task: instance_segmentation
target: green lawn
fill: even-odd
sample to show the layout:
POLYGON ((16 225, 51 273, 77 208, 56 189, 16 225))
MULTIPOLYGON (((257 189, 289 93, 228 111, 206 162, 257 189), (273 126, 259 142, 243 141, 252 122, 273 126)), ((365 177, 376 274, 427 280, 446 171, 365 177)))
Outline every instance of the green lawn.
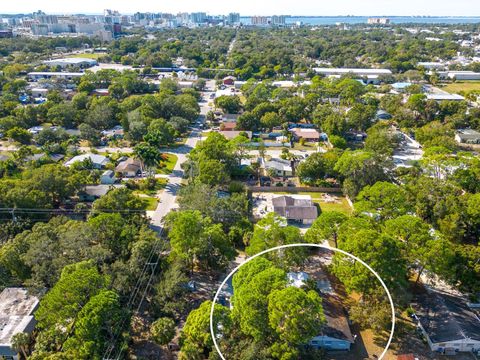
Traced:
POLYGON ((105 53, 81 53, 77 54, 74 54, 68 57, 75 58, 84 58, 97 59, 106 55, 108 55, 105 53))
POLYGON ((164 189, 168 183, 168 179, 164 178, 157 178, 155 188, 153 188, 149 190, 148 189, 144 190, 136 190, 135 193, 138 194, 143 194, 149 196, 155 196, 158 192, 159 191, 164 189))
POLYGON ((147 205, 146 210, 149 211, 155 211, 158 205, 158 201, 156 198, 152 197, 141 197, 141 198, 147 205))
POLYGON ((351 214, 352 210, 346 199, 343 195, 338 194, 334 194, 335 197, 339 198, 340 202, 332 203, 328 203, 323 201, 322 194, 324 193, 318 192, 299 192, 295 193, 283 192, 275 192, 275 194, 284 195, 290 195, 294 194, 301 195, 310 195, 313 202, 318 204, 322 211, 337 211, 342 212, 346 214, 351 214))
POLYGON ((296 150, 316 150, 317 148, 317 143, 313 142, 305 142, 302 146, 300 143, 296 142, 295 141, 293 149, 296 150))
POLYGON ((159 174, 168 174, 172 173, 173 170, 178 159, 177 155, 171 154, 163 154, 162 156, 163 158, 160 166, 157 170, 158 175, 159 174))
POLYGON ((480 82, 476 81, 470 81, 466 82, 457 82, 449 84, 445 86, 441 89, 451 93, 468 92, 475 90, 480 91, 480 82))
POLYGON ((346 214, 351 214, 352 210, 348 203, 346 199, 342 197, 341 199, 341 203, 326 203, 321 201, 317 201, 313 200, 315 202, 319 204, 321 208, 322 211, 335 211, 342 212, 346 214))

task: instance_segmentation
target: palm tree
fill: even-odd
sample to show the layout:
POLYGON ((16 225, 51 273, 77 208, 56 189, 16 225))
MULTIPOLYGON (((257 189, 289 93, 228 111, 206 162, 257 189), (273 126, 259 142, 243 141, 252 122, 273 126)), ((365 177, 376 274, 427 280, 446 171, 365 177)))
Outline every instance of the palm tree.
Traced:
MULTIPOLYGON (((142 165, 142 172, 147 168, 154 167, 159 164, 162 155, 157 147, 152 146, 145 142, 142 142, 134 147, 134 156, 141 161, 142 165)), ((148 176, 152 175, 148 171, 148 176)))
POLYGON ((27 359, 27 353, 30 343, 31 337, 30 339, 30 334, 23 332, 15 334, 12 338, 12 348, 18 352, 22 353, 24 359, 27 359))

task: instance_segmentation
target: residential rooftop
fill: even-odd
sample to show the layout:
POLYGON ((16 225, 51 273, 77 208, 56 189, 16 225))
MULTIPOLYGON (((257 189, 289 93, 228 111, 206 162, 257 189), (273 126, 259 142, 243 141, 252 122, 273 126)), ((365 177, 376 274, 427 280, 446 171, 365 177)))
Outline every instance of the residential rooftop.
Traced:
POLYGON ((431 289, 416 297, 416 302, 412 305, 421 324, 433 343, 439 343, 464 339, 471 339, 480 341, 480 320, 476 313, 468 307, 466 302, 462 298, 431 289))
POLYGON ((291 196, 279 196, 272 199, 272 201, 275 213, 288 219, 297 220, 305 220, 303 219, 313 220, 318 217, 318 212, 317 207, 313 204, 310 195, 293 195, 291 196))
POLYGON ((28 294, 27 290, 22 288, 5 288, 0 294, 0 346, 10 346, 12 338, 16 333, 24 332, 27 327, 32 323, 33 317, 33 313, 36 309, 39 303, 39 299, 36 297, 28 294))

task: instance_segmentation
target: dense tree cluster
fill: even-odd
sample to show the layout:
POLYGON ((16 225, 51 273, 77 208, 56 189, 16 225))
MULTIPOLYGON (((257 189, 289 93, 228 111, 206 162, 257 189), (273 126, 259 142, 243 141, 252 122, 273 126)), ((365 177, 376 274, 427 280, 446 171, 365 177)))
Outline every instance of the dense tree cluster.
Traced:
MULTIPOLYGON (((31 95, 26 77, 28 71, 59 70, 33 63, 51 56, 57 46, 71 50, 100 44, 94 39, 78 38, 0 39, 0 137, 18 148, 0 163, 0 286, 25 286, 41 297, 34 345, 29 347, 29 338, 19 333, 14 345, 33 359, 100 359, 111 342, 130 340, 123 335, 131 321, 125 304, 155 250, 162 260, 152 278, 153 294, 148 299, 150 340, 166 349, 182 323, 180 359, 217 359, 209 327, 211 301, 199 304, 195 280, 220 276, 240 249, 250 257, 272 247, 302 242, 330 244, 358 256, 378 272, 390 290, 399 309, 407 307, 411 286, 425 277, 437 277, 475 299, 480 291, 479 239, 480 235, 480 161, 476 153, 464 151, 453 137, 458 128, 480 129, 480 110, 470 106, 477 93, 464 93, 466 101, 428 101, 421 85, 439 83, 438 75, 417 67, 418 61, 448 60, 467 49, 461 47, 462 34, 445 25, 437 41, 427 40, 428 33, 410 33, 398 25, 383 28, 361 26, 344 31, 335 27, 307 28, 238 28, 161 29, 148 38, 142 29, 112 41, 101 61, 134 66, 123 72, 112 70, 88 71, 78 80, 41 80, 39 84, 49 88, 46 102, 35 104, 22 101, 23 95, 31 95), (95 145, 130 145, 151 183, 165 147, 172 146, 199 116, 200 92, 206 84, 201 78, 192 89, 180 89, 176 76, 156 82, 161 67, 171 67, 175 61, 196 69, 199 77, 221 79, 228 74, 245 81, 240 95, 216 97, 213 105, 225 113, 238 114, 237 130, 280 134, 293 144, 292 126, 316 127, 321 133, 320 150, 303 159, 296 169, 301 184, 315 186, 340 186, 353 203, 353 213, 322 212, 305 235, 273 212, 252 225, 249 194, 238 180, 258 172, 258 167, 240 168, 241 160, 247 158, 250 140, 243 134, 231 140, 213 131, 191 151, 183 167, 187 179, 178 192, 179 209, 165 217, 165 239, 159 240, 144 216, 146 203, 131 190, 141 184, 113 190, 89 206, 69 202, 85 185, 98 183, 101 172, 88 161, 68 167, 55 163, 51 154, 77 155, 80 139, 95 145), (318 62, 336 67, 391 68, 393 76, 380 76, 381 86, 366 85, 350 73, 338 78, 321 78, 312 70, 318 62), (408 135, 420 143, 423 157, 406 168, 394 168, 393 155, 408 135), (108 140, 105 131, 121 125, 125 138, 108 140), (395 81, 412 82, 402 93, 390 91, 395 81), (296 85, 290 88, 275 87, 272 80, 288 80, 296 85), (74 97, 66 96, 66 87, 75 87, 74 97), (108 89, 108 96, 98 96, 98 89, 108 89), (382 113, 390 120, 379 120, 382 113)), ((297 248, 273 253, 244 265, 233 278, 233 309, 215 304, 214 322, 222 346, 232 358, 288 360, 310 356, 302 345, 318 333, 325 321, 319 294, 313 290, 287 286, 286 271, 304 264, 310 252, 297 248)), ((356 298, 347 304, 352 322, 379 331, 389 328, 390 316, 381 284, 362 264, 335 254, 330 270, 356 298)), ((281 156, 294 160, 294 155, 284 148, 281 156)), ((478 31, 478 25, 465 25, 458 28, 478 31)), ((465 67, 451 68, 478 70, 478 62, 465 67)), ((214 121, 215 113, 209 112, 206 119, 214 121)), ((266 153, 260 145, 260 157, 266 153)))
MULTIPOLYGON (((295 359, 299 356, 302 346, 321 332, 322 325, 325 324, 321 297, 316 291, 312 290, 288 286, 285 271, 277 267, 271 262, 263 258, 257 258, 244 265, 233 277, 233 286, 234 296, 232 300, 233 307, 232 311, 216 303, 214 313, 214 326, 221 335, 218 341, 224 352, 227 348, 231 357, 246 359, 295 359)), ((215 356, 212 339, 208 330, 211 301, 203 303, 198 309, 190 313, 183 331, 183 341, 180 358, 186 358, 193 353, 200 358, 204 355, 215 356)))

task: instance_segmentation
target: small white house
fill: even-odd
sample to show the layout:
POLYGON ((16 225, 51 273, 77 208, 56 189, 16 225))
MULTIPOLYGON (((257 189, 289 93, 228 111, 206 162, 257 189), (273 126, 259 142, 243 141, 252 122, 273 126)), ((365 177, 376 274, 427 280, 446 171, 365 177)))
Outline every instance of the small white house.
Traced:
POLYGON ((293 170, 290 161, 276 158, 273 158, 269 161, 265 162, 265 170, 269 170, 270 169, 274 172, 275 176, 286 177, 293 176, 293 170))
POLYGON ((459 297, 438 292, 430 288, 426 293, 417 296, 416 302, 411 305, 415 311, 414 318, 417 322, 417 326, 423 334, 431 350, 442 355, 454 355, 460 352, 471 352, 480 353, 480 321, 477 315, 468 306, 465 300, 459 297))
POLYGON ((180 88, 181 89, 186 89, 193 88, 194 86, 194 82, 190 81, 178 81, 178 85, 180 88))
POLYGON ((114 171, 111 170, 107 170, 101 175, 100 179, 100 183, 103 184, 108 185, 113 184, 115 183, 117 179, 116 179, 114 171))
POLYGON ((287 273, 287 280, 289 285, 292 286, 299 288, 306 285, 307 280, 308 282, 309 276, 307 273, 303 272, 291 272, 287 273))
POLYGON ((30 90, 33 97, 36 98, 46 98, 48 94, 49 90, 45 88, 33 88, 30 90))
POLYGON ((471 129, 459 129, 456 134, 455 136, 455 140, 459 143, 474 144, 480 144, 480 134, 478 131, 471 129))
POLYGON ((102 155, 94 154, 86 153, 88 154, 84 154, 76 156, 71 159, 65 163, 65 166, 69 167, 73 165, 74 163, 86 161, 91 161, 94 168, 96 169, 100 169, 104 167, 108 164, 109 161, 108 158, 102 155))
POLYGON ((443 93, 439 94, 435 93, 436 94, 427 94, 427 100, 433 100, 438 102, 447 101, 464 101, 465 99, 463 96, 456 94, 443 93))

